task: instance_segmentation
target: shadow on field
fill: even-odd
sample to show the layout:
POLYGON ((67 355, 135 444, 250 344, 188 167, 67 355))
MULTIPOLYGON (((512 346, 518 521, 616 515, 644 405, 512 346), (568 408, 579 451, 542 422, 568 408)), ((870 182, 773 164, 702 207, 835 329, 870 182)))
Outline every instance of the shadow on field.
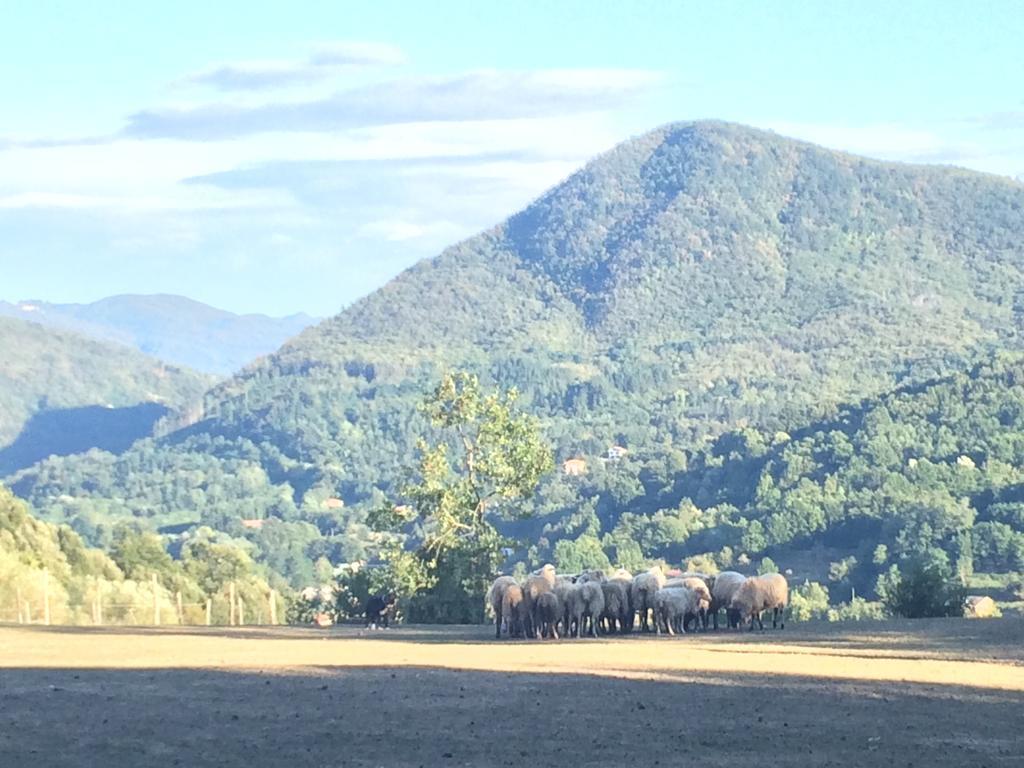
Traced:
POLYGON ((8 669, 0 672, 0 766, 246 766, 545 766, 557 763, 594 766, 747 765, 756 749, 774 766, 904 766, 1019 765, 1024 758, 1019 723, 1024 694, 947 687, 824 682, 810 678, 777 679, 742 674, 688 675, 688 682, 641 681, 579 675, 451 671, 416 667, 323 668, 311 674, 258 674, 186 669, 160 670, 8 669))

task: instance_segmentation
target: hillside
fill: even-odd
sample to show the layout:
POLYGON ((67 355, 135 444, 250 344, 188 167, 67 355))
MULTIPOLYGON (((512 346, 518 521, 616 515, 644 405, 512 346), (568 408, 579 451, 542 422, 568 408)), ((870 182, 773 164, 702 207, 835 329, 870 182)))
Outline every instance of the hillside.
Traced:
MULTIPOLYGON (((534 554, 542 557, 559 538, 609 533, 626 509, 653 514, 708 445, 730 430, 796 431, 835 419, 844 405, 964 371, 995 350, 1019 350, 1024 312, 1024 186, 1009 180, 956 169, 884 163, 846 155, 745 127, 718 123, 672 124, 626 143, 598 158, 511 219, 412 268, 339 315, 299 335, 278 352, 209 392, 200 422, 163 440, 146 442, 122 457, 87 457, 43 465, 16 478, 14 488, 55 519, 95 519, 111 513, 161 517, 169 512, 229 527, 238 523, 220 483, 233 486, 247 465, 246 515, 270 514, 295 523, 289 551, 337 559, 360 555, 366 542, 360 525, 366 506, 393 490, 422 425, 415 408, 424 390, 449 366, 473 369, 495 384, 518 386, 525 406, 541 417, 561 459, 582 455, 589 463, 584 479, 551 478, 535 503, 545 534, 534 554), (630 449, 626 461, 600 460, 613 443, 630 449), (150 481, 137 487, 128 468, 146 467, 150 481), (335 496, 347 506, 324 506, 335 496)), ((283 545, 259 543, 268 553, 283 545)))
POLYGON ((46 328, 34 323, 0 317, 0 473, 8 473, 54 454, 64 455, 99 447, 118 452, 127 448, 134 440, 151 433, 155 421, 177 410, 197 404, 212 378, 158 361, 127 347, 102 342, 70 332, 46 328))
POLYGON ((144 353, 175 364, 212 374, 227 376, 242 368, 256 358, 274 351, 288 339, 318 320, 303 313, 277 319, 259 314, 238 315, 179 296, 167 295, 119 295, 86 304, 57 304, 35 301, 24 301, 13 304, 0 301, 0 314, 32 321, 50 327, 72 330, 94 338, 134 347, 144 353))

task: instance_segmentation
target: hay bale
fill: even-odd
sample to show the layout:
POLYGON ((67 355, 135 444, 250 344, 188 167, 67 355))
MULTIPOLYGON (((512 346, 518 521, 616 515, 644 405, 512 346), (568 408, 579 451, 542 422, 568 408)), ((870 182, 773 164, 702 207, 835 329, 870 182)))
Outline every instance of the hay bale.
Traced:
POLYGON ((964 616, 971 618, 990 618, 996 616, 998 610, 996 604, 992 598, 988 596, 973 595, 965 597, 965 605, 964 616))

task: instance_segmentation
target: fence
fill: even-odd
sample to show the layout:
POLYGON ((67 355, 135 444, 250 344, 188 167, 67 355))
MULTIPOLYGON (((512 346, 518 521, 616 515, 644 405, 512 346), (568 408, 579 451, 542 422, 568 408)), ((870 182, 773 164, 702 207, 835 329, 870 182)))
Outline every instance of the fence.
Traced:
POLYGON ((25 591, 18 585, 0 603, 0 622, 21 624, 127 625, 144 625, 241 626, 279 623, 281 597, 274 589, 256 599, 250 589, 247 601, 232 581, 222 593, 207 596, 203 602, 185 602, 180 591, 172 592, 162 587, 154 574, 145 591, 136 593, 140 599, 126 600, 119 590, 110 588, 110 583, 98 579, 75 600, 62 591, 63 599, 57 600, 52 593, 49 573, 44 569, 33 589, 25 591))

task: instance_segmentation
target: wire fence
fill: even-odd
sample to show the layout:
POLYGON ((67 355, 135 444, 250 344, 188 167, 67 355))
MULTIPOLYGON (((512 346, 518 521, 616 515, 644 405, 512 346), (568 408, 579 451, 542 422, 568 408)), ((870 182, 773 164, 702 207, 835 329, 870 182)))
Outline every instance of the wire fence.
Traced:
POLYGON ((187 626, 222 626, 277 625, 283 617, 284 601, 275 590, 256 593, 250 588, 243 591, 233 581, 220 593, 211 595, 200 601, 183 599, 181 591, 172 591, 159 584, 155 575, 149 582, 136 582, 137 589, 127 594, 121 587, 98 579, 87 588, 70 595, 66 590, 51 589, 50 575, 44 569, 31 585, 0 585, 0 622, 14 624, 56 625, 187 626))

